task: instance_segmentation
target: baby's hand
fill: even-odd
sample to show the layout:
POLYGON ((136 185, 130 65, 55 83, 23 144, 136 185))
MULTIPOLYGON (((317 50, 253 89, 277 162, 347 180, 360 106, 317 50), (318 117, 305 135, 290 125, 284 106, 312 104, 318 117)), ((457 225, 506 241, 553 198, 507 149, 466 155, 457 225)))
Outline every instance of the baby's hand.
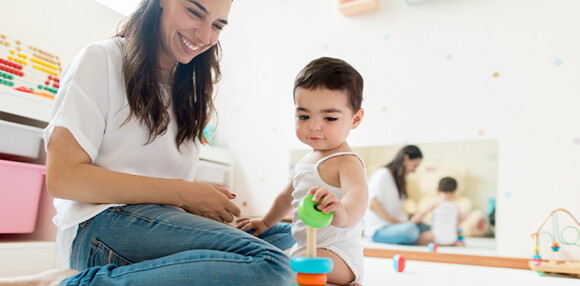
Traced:
POLYGON ((336 211, 341 209, 343 206, 336 196, 327 189, 322 187, 314 187, 309 190, 308 194, 313 194, 313 202, 318 203, 316 208, 324 213, 336 212, 336 211))
POLYGON ((246 218, 240 218, 235 221, 238 224, 237 227, 239 229, 246 232, 253 229, 253 233, 252 234, 257 237, 258 236, 270 228, 261 220, 259 219, 253 219, 245 217, 246 218))

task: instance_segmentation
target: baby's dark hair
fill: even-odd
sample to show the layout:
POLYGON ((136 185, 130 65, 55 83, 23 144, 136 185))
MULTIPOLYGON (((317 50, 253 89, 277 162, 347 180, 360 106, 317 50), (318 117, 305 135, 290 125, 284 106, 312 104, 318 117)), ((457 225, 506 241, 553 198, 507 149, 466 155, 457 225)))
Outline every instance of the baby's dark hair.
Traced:
POLYGON ((441 179, 438 186, 438 191, 444 192, 447 193, 452 193, 456 191, 458 186, 458 184, 456 180, 454 178, 450 177, 445 177, 441 179))
POLYGON ((327 57, 321 57, 310 62, 299 72, 295 80, 293 92, 294 96, 297 88, 313 89, 322 88, 326 88, 332 90, 337 90, 346 91, 348 95, 350 106, 354 112, 358 111, 361 107, 363 96, 363 79, 357 70, 345 61, 340 59, 327 57))

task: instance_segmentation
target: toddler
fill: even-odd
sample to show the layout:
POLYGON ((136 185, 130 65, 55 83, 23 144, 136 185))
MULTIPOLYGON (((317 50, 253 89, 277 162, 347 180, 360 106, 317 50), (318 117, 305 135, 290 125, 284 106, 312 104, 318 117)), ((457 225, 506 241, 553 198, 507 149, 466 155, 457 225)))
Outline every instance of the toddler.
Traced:
POLYGON ((254 229, 254 235, 258 235, 273 226, 294 209, 292 233, 297 242, 290 251, 290 256, 305 256, 306 246, 306 226, 297 214, 296 208, 300 199, 309 194, 314 194, 313 201, 318 204, 317 209, 325 213, 334 212, 334 218, 329 226, 317 230, 317 256, 332 258, 334 265, 333 271, 327 275, 329 285, 339 285, 354 284, 361 281, 363 273, 363 247, 360 241, 363 228, 362 218, 367 207, 368 196, 365 167, 361 158, 353 152, 346 140, 351 129, 355 129, 360 124, 364 113, 361 107, 363 86, 363 78, 351 65, 340 59, 324 57, 312 61, 299 72, 294 84, 295 119, 296 134, 299 140, 313 148, 311 152, 301 159, 295 168, 292 180, 277 197, 269 211, 262 219, 252 220, 248 218, 237 219, 239 229, 246 231, 254 229))
POLYGON ((454 202, 456 190, 458 185, 456 180, 451 177, 445 177, 440 180, 438 187, 438 199, 427 209, 415 215, 411 218, 411 222, 419 223, 425 215, 432 211, 433 212, 432 221, 432 230, 434 237, 434 242, 440 245, 452 245, 463 246, 463 241, 458 240, 457 230, 461 220, 461 216, 458 205, 454 202))

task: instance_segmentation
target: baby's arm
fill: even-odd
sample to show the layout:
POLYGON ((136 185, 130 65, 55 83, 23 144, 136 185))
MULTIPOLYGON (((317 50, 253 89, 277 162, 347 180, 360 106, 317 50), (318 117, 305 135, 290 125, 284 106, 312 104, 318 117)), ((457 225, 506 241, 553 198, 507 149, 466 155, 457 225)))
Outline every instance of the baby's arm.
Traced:
POLYGON ((239 225, 236 227, 244 231, 254 229, 253 235, 257 236, 264 232, 271 227, 282 220, 291 210, 292 195, 293 189, 292 182, 290 182, 276 198, 273 204, 270 209, 265 216, 261 219, 241 218, 235 221, 239 225))
POLYGON ((331 224, 337 227, 349 227, 359 222, 363 217, 367 207, 368 197, 368 189, 366 181, 366 175, 363 166, 358 158, 353 156, 341 156, 334 163, 339 176, 340 186, 344 195, 340 202, 328 189, 318 187, 312 189, 308 192, 314 194, 313 202, 319 202, 317 208, 325 213, 334 212, 334 218, 331 224))
POLYGON ((414 215, 410 220, 411 222, 416 223, 420 223, 426 215, 430 213, 440 202, 441 201, 437 201, 433 203, 428 207, 428 208, 414 215))
POLYGON ((459 224, 460 224, 467 218, 469 213, 463 212, 460 210, 459 209, 458 216, 458 227, 459 229, 459 224))

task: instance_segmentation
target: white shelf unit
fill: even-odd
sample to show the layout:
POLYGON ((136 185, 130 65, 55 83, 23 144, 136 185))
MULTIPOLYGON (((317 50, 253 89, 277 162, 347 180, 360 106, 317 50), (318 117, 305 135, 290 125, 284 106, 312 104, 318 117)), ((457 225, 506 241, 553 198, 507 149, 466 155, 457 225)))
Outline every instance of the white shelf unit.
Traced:
MULTIPOLYGON (((58 265, 54 233, 56 229, 51 223, 51 219, 54 213, 52 206, 51 198, 43 193, 39 206, 36 229, 32 234, 0 234, 0 277, 7 277, 33 274, 57 267, 58 265)), ((0 90, 0 112, 25 118, 40 122, 47 123, 50 119, 53 100, 36 95, 18 91, 2 86, 0 90)), ((41 137, 41 128, 0 120, 0 152, 7 154, 32 158, 37 158, 41 137)))

